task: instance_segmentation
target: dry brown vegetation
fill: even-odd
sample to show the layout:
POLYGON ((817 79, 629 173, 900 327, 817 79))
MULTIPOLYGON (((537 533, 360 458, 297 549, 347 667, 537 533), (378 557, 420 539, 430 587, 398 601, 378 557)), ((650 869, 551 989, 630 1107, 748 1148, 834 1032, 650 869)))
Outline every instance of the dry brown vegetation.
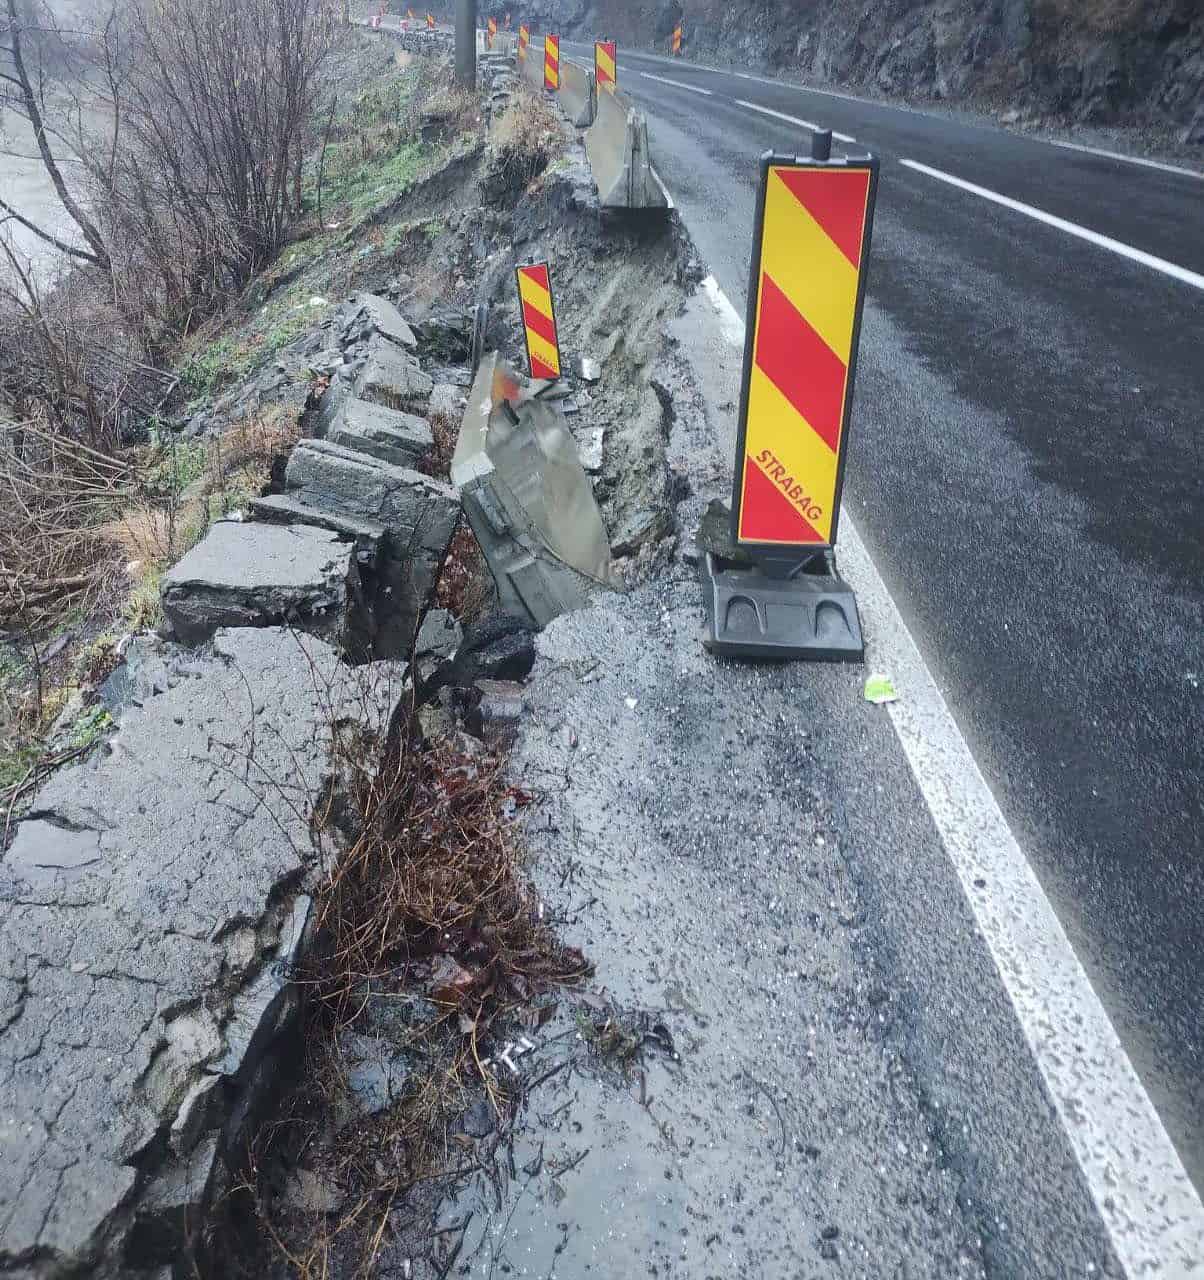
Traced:
POLYGON ((514 816, 531 798, 507 783, 500 760, 418 742, 408 703, 400 709, 385 745, 343 731, 341 774, 350 808, 332 804, 319 825, 337 820, 348 846, 316 900, 318 931, 313 957, 298 976, 310 989, 311 1009, 303 1083, 281 1120, 267 1130, 249 1160, 250 1176, 229 1201, 223 1242, 240 1256, 219 1259, 227 1274, 261 1274, 266 1259, 247 1253, 250 1240, 269 1241, 271 1259, 302 1280, 328 1276, 373 1277, 381 1251, 389 1245, 394 1211, 406 1195, 442 1176, 465 1172, 477 1158, 456 1124, 473 1098, 487 1098, 500 1135, 508 1124, 514 1098, 490 1063, 498 1031, 523 1014, 532 998, 584 980, 591 969, 580 952, 560 944, 521 874, 514 816), (373 999, 423 1009, 389 1048, 407 1056, 412 1070, 403 1095, 384 1112, 365 1120, 346 1110, 346 1067, 339 1047, 342 1033, 364 1029, 365 1010, 373 999), (282 1197, 283 1181, 311 1176, 324 1187, 337 1189, 338 1210, 299 1211, 282 1197))

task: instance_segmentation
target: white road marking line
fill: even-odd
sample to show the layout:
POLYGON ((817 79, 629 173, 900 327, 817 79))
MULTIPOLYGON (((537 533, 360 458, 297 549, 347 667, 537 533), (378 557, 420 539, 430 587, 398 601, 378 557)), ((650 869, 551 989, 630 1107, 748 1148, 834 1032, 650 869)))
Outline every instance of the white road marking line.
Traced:
MULTIPOLYGON (((824 126, 811 122, 743 100, 736 99, 736 104, 753 111, 816 132, 822 131, 824 126)), ((856 142, 856 138, 832 130, 833 138, 846 143, 856 142)))
MULTIPOLYGON (((888 714, 994 962, 1116 1254, 1128 1276, 1189 1274, 1204 1255, 1204 1206, 1036 876, 1025 857, 846 508, 842 507, 840 542, 843 575, 855 586, 876 666, 891 672, 902 699, 888 707, 888 714)), ((701 285, 714 308, 723 337, 743 351, 746 324, 712 275, 701 285)))
POLYGON ((1126 244, 1016 200, 947 173, 908 159, 901 159, 900 163, 904 166, 1014 211, 1021 213, 1085 241, 1129 259, 1199 289, 1204 290, 1204 276, 1126 244))
POLYGON ((1107 158, 1167 172, 1204 180, 1204 172, 1169 163, 1061 140, 1045 139, 1050 145, 1062 148, 1107 158))
POLYGON ((743 350, 745 343, 745 323, 728 298, 713 275, 708 275, 702 282, 702 288, 716 313, 721 336, 735 346, 743 350))
POLYGON ((675 209, 676 205, 671 194, 655 168, 650 163, 649 168, 652 175, 665 197, 667 203, 667 207, 671 210, 675 209))
POLYGON ((669 85, 704 96, 714 96, 712 91, 675 80, 645 72, 639 72, 642 77, 669 85))

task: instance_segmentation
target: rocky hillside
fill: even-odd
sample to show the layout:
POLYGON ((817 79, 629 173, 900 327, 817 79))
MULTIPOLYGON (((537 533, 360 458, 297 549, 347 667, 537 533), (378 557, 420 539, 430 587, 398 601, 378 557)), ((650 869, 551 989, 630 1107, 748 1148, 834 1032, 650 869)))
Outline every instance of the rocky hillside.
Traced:
MULTIPOLYGON (((664 48, 676 19, 683 17, 688 55, 714 61, 735 61, 776 71, 793 71, 827 82, 873 88, 892 95, 978 102, 1086 123, 1173 126, 1185 142, 1204 146, 1204 0, 872 0, 660 0, 652 5, 635 0, 537 0, 527 11, 537 27, 559 27, 567 34, 608 32, 622 41, 664 48)), ((486 0, 484 8, 504 14, 511 0, 486 0)))

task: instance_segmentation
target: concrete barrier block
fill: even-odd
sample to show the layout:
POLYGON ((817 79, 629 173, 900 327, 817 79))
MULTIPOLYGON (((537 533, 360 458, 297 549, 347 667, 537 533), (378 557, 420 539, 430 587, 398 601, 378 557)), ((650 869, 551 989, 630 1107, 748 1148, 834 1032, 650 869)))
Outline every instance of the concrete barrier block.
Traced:
POLYGON ((543 401, 519 398, 517 379, 495 352, 483 360, 468 403, 452 465, 452 481, 459 486, 464 512, 494 576, 502 609, 541 628, 560 614, 585 607, 596 592, 612 586, 609 544, 593 492, 561 413, 543 401))
POLYGON ((646 120, 625 95, 604 88, 595 95, 596 105, 594 123, 585 133, 585 147, 598 190, 601 208, 667 209, 668 205, 666 195, 652 173, 646 120))
POLYGON ((562 59, 558 101, 563 112, 570 124, 577 128, 588 128, 594 122, 595 104, 594 75, 566 59, 562 59))

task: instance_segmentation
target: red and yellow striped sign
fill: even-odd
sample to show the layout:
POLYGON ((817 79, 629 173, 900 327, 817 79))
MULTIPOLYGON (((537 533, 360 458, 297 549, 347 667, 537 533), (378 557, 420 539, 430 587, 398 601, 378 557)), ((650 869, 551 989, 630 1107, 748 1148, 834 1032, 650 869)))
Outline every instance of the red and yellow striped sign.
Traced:
POLYGON ((735 495, 737 541, 764 546, 825 548, 835 544, 849 411, 877 177, 876 159, 831 163, 767 158, 763 161, 754 280, 745 363, 735 495))
POLYGON ((682 51, 683 35, 683 26, 680 22, 674 29, 671 40, 671 53, 674 55, 680 55, 682 51))
POLYGON ((544 86, 547 91, 558 91, 560 78, 559 65, 559 35, 546 35, 544 45, 545 50, 544 65, 544 86))
POLYGON ((528 25, 524 24, 520 24, 518 35, 517 56, 520 61, 525 61, 530 40, 530 30, 528 25))
POLYGON ((497 22, 495 18, 489 17, 487 25, 487 39, 488 47, 492 49, 497 33, 497 22))
POLYGON ((595 45, 595 77, 596 85, 600 88, 604 87, 613 90, 617 87, 616 45, 615 41, 597 41, 595 45))
POLYGON ((531 378, 554 380, 560 376, 561 364, 553 300, 551 291, 549 265, 545 263, 534 263, 517 269, 517 277, 531 378))
POLYGON ((426 16, 426 22, 428 30, 434 30, 436 27, 436 23, 434 15, 432 13, 428 12, 426 16))

